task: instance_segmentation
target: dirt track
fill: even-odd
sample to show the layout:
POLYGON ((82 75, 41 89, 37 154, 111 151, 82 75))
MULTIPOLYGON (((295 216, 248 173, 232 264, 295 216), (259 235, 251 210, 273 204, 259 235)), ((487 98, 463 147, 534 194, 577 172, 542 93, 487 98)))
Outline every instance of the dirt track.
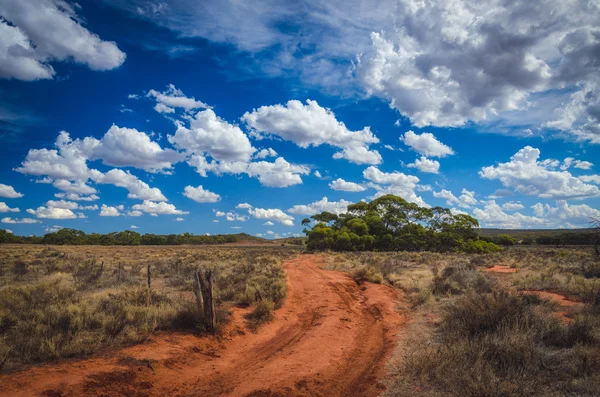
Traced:
POLYGON ((174 334, 158 334, 149 342, 95 358, 33 368, 0 377, 0 396, 42 396, 263 396, 374 396, 381 392, 386 362, 389 358, 404 318, 394 310, 399 296, 396 291, 386 286, 369 284, 359 286, 345 274, 319 269, 319 256, 303 255, 285 263, 289 292, 284 306, 276 312, 276 319, 253 334, 244 329, 240 311, 235 312, 232 324, 221 339, 174 334))

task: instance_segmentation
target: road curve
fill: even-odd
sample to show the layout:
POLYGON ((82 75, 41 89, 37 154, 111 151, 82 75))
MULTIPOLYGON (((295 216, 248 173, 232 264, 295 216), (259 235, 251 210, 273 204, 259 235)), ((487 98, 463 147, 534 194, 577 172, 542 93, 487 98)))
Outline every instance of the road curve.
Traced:
POLYGON ((395 310, 399 297, 397 291, 382 285, 366 284, 359 286, 346 274, 319 268, 321 257, 314 255, 301 255, 284 263, 288 287, 288 296, 282 308, 276 311, 275 321, 264 326, 255 334, 244 330, 240 311, 236 311, 230 326, 220 338, 173 334, 159 334, 146 343, 94 358, 32 368, 0 377, 0 395, 21 396, 43 395, 52 396, 252 396, 377 396, 383 389, 381 381, 385 375, 385 364, 390 356, 405 318, 395 310))

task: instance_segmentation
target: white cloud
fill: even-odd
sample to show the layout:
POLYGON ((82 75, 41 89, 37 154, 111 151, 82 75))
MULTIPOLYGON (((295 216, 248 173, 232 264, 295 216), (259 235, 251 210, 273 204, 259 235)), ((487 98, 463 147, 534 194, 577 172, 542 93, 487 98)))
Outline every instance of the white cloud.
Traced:
POLYGON ((511 157, 510 162, 501 163, 496 166, 483 167, 478 174, 483 178, 500 180, 505 187, 513 188, 521 194, 537 196, 541 198, 560 199, 580 199, 599 196, 600 192, 597 186, 586 184, 566 171, 555 171, 539 162, 540 150, 532 147, 526 146, 511 157))
POLYGON ((408 131, 404 135, 400 137, 400 141, 411 148, 411 149, 424 156, 442 158, 454 154, 453 149, 439 141, 433 134, 429 133, 416 134, 412 131, 408 131))
POLYGON ((441 198, 446 200, 446 205, 457 205, 463 208, 468 208, 478 203, 477 199, 475 197, 475 191, 469 191, 463 187, 461 194, 458 198, 449 190, 443 189, 439 192, 433 192, 433 196, 436 198, 441 198))
POLYGON ((582 169, 584 170, 588 170, 592 168, 594 164, 588 161, 586 161, 576 160, 574 163, 574 168, 582 169))
POLYGON ((136 204, 131 207, 135 211, 141 211, 147 213, 151 215, 182 215, 190 213, 183 211, 177 209, 173 204, 162 202, 155 202, 148 200, 144 200, 142 204, 136 204))
POLYGON ((204 189, 200 184, 198 187, 189 186, 185 186, 183 195, 199 203, 212 203, 220 201, 221 196, 217 194, 204 189))
POLYGON ((120 169, 113 169, 104 174, 96 171, 91 177, 95 182, 102 184, 111 184, 120 187, 125 188, 129 191, 128 198, 135 199, 157 201, 167 201, 166 197, 161 192, 158 188, 152 188, 146 183, 142 181, 128 171, 124 171, 120 169))
POLYGON ((246 171, 247 174, 252 177, 257 177, 262 185, 270 187, 286 187, 298 184, 302 184, 302 180, 300 175, 306 175, 310 174, 310 169, 304 166, 291 164, 281 157, 279 157, 272 163, 263 161, 250 163, 246 171))
POLYGON ((366 190, 366 188, 358 183, 346 181, 341 178, 339 178, 329 183, 329 187, 334 190, 339 191, 357 192, 361 192, 366 190))
POLYGON ((68 201, 62 200, 54 201, 56 200, 50 200, 46 202, 46 206, 50 208, 56 208, 67 209, 72 210, 79 209, 79 204, 75 202, 68 201))
POLYGON ((13 230, 9 229, 4 229, 4 231, 10 234, 14 234, 13 230))
POLYGON ((54 226, 48 227, 47 227, 44 229, 46 233, 55 233, 64 228, 63 226, 55 225, 54 226))
POLYGON ((100 211, 99 216, 106 217, 115 217, 120 216, 122 215, 120 211, 124 209, 122 205, 120 206, 108 206, 104 204, 103 204, 100 211))
POLYGON ((253 207, 253 206, 247 203, 241 203, 237 205, 236 208, 241 209, 249 209, 253 207))
POLYGON ((9 198, 20 198, 24 196, 24 195, 16 191, 12 186, 3 184, 0 183, 0 197, 9 198))
POLYGON ((377 168, 372 166, 363 171, 363 176, 368 180, 372 182, 371 187, 377 190, 375 197, 378 197, 387 194, 392 194, 397 195, 410 202, 413 202, 421 206, 428 206, 421 197, 417 196, 415 192, 419 178, 412 175, 407 175, 403 173, 395 171, 390 173, 382 172, 377 168))
POLYGON ((231 229, 242 229, 242 227, 240 226, 232 226, 231 229))
POLYGON ((0 213, 11 212, 20 212, 20 209, 18 208, 11 208, 5 203, 4 202, 0 202, 0 213))
POLYGON ((585 175, 577 177, 581 180, 581 181, 590 183, 599 184, 600 184, 600 175, 585 175))
POLYGON ((131 229, 139 229, 139 227, 135 225, 131 225, 130 228, 131 229))
POLYGON ((294 217, 291 216, 279 209, 270 209, 256 208, 252 208, 247 210, 251 216, 257 219, 263 219, 275 221, 280 223, 286 226, 294 226, 294 217))
POLYGON ((150 90, 146 96, 154 98, 156 102, 155 110, 160 113, 173 113, 175 108, 182 108, 188 111, 196 109, 206 109, 211 107, 206 104, 194 98, 186 97, 181 90, 176 88, 173 84, 169 84, 164 92, 159 92, 153 89, 150 90))
POLYGON ((513 211, 520 210, 524 208, 525 208, 524 205, 519 202, 508 202, 501 205, 502 209, 509 211, 513 211))
POLYGON ((109 70, 119 67, 125 60, 125 55, 114 42, 104 41, 81 25, 81 20, 76 13, 77 8, 62 0, 31 0, 27 1, 4 1, 0 2, 0 60, 0 78, 12 78, 29 81, 41 79, 50 79, 56 74, 50 63, 54 61, 70 61, 86 65, 93 70, 109 70))
POLYGON ((555 227, 568 227, 575 228, 590 227, 591 218, 600 219, 600 210, 591 207, 585 204, 577 205, 570 205, 564 200, 558 200, 556 203, 556 207, 552 207, 548 204, 537 203, 532 207, 536 216, 545 219, 548 225, 555 227))
POLYGON ((42 221, 30 218, 15 219, 8 217, 4 217, 6 218, 2 218, 1 222, 3 223, 10 224, 29 224, 42 223, 42 221))
POLYGON ((219 223, 219 220, 215 220, 217 219, 213 220, 213 223, 219 223))
POLYGON ((293 142, 303 148, 325 144, 342 149, 342 152, 335 153, 334 158, 338 159, 343 158, 357 164, 381 164, 381 155, 375 150, 369 150, 369 144, 380 142, 378 138, 374 136, 369 127, 365 127, 358 131, 352 131, 347 128, 344 123, 337 120, 334 113, 329 109, 321 107, 316 101, 307 100, 306 105, 297 100, 291 100, 284 105, 263 106, 243 115, 242 119, 252 131, 253 135, 258 138, 274 136, 293 142))
POLYGON ((40 176, 46 176, 54 180, 53 186, 68 193, 92 195, 96 193, 95 189, 85 183, 90 179, 99 184, 110 184, 128 189, 129 193, 128 198, 159 201, 167 201, 158 188, 150 188, 148 184, 140 180, 128 171, 126 172, 120 169, 113 169, 105 173, 93 169, 89 169, 87 165, 88 157, 96 146, 98 141, 92 138, 73 141, 67 132, 62 131, 57 138, 55 145, 58 149, 31 149, 20 167, 14 169, 24 174, 40 176))
POLYGON ((267 148, 269 149, 263 149, 257 152, 254 156, 254 158, 259 159, 263 159, 269 157, 277 157, 277 152, 271 148, 267 148))
POLYGON ((269 230, 269 231, 266 232, 266 234, 270 235, 274 235, 275 233, 274 232, 269 230))
POLYGON ((248 138, 238 126, 231 124, 217 116, 211 109, 198 112, 193 118, 190 118, 190 128, 187 128, 180 123, 175 134, 168 137, 169 142, 179 149, 185 151, 189 154, 203 155, 207 153, 214 159, 220 161, 237 161, 248 162, 256 149, 251 144, 248 138))
POLYGON ((321 174, 318 170, 315 170, 314 173, 315 176, 320 179, 323 178, 321 174))
POLYGON ((151 140, 148 135, 133 128, 124 128, 113 125, 100 140, 91 137, 87 137, 82 141, 76 140, 74 144, 82 146, 82 151, 89 160, 94 160, 101 159, 104 164, 119 167, 127 167, 129 166, 146 170, 152 172, 172 169, 172 164, 183 160, 184 156, 174 150, 161 148, 159 144, 151 140))
POLYGON ((505 213, 502 209, 494 200, 487 201, 483 209, 477 208, 473 209, 473 215, 479 220, 481 227, 486 227, 509 228, 509 229, 518 228, 540 227, 545 224, 545 220, 538 217, 528 216, 522 214, 518 212, 511 214, 505 213))
POLYGON ((312 215, 326 211, 332 213, 337 214, 346 213, 348 204, 349 205, 353 203, 342 199, 338 201, 329 201, 327 197, 324 197, 320 200, 307 205, 295 205, 287 211, 294 214, 312 215))
POLYGON ((407 167, 411 168, 415 168, 421 171, 421 172, 439 174, 440 163, 438 161, 429 159, 422 155, 420 159, 416 159, 414 163, 408 164, 407 167))
POLYGON ((186 219, 179 217, 175 219, 175 221, 180 222, 184 221, 186 219))
POLYGON ((273 226, 274 224, 273 222, 269 221, 266 222, 262 225, 269 226, 273 226))
POLYGON ((54 196, 61 199, 65 199, 73 201, 94 201, 99 199, 99 196, 93 194, 89 196, 81 196, 75 193, 55 193, 55 195, 54 196))
POLYGON ((63 208, 57 208, 40 206, 35 210, 31 209, 27 209, 27 213, 34 215, 38 218, 47 219, 74 219, 78 217, 72 210, 63 208))

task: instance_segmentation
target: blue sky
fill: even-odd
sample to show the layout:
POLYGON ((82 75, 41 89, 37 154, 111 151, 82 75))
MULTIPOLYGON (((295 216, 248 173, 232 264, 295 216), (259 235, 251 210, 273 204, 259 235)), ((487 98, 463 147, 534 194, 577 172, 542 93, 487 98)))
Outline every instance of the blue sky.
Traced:
POLYGON ((342 212, 347 204, 391 192, 421 205, 449 207, 475 216, 484 227, 527 228, 587 227, 590 217, 600 217, 600 103, 598 6, 574 1, 512 2, 459 0, 455 2, 380 1, 374 6, 365 1, 306 1, 295 3, 273 0, 250 4, 233 1, 92 1, 33 0, 25 3, 0 0, 0 226, 20 235, 41 234, 64 226, 91 232, 108 232, 134 228, 141 233, 248 233, 270 238, 301 234, 300 220, 318 211, 342 212))

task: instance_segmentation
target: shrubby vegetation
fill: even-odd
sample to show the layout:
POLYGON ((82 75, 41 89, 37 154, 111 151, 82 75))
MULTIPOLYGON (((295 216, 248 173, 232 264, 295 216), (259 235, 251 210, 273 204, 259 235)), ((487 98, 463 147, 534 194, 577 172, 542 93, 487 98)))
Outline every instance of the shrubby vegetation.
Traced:
MULTIPOLYGON (((495 244, 481 239, 475 229, 480 226, 476 218, 463 214, 452 214, 450 210, 442 207, 424 208, 393 195, 386 195, 369 202, 359 202, 348 206, 348 212, 340 215, 324 212, 310 217, 317 223, 309 230, 305 230, 308 237, 307 246, 309 250, 359 251, 427 251, 485 253, 496 252, 501 249, 495 244)), ((311 219, 303 219, 303 225, 311 224, 311 219)))
POLYGON ((156 331, 186 331, 203 332, 208 324, 196 304, 193 293, 192 273, 198 269, 212 269, 216 275, 214 286, 217 328, 227 323, 232 306, 250 307, 249 328, 253 330, 272 318, 272 310, 281 306, 287 292, 284 272, 280 265, 282 261, 295 255, 296 249, 269 248, 189 247, 83 247, 75 246, 51 247, 14 245, 0 247, 0 371, 8 371, 27 365, 70 357, 81 357, 105 348, 143 341, 156 331), (152 288, 148 288, 146 281, 148 264, 152 270, 152 288))

